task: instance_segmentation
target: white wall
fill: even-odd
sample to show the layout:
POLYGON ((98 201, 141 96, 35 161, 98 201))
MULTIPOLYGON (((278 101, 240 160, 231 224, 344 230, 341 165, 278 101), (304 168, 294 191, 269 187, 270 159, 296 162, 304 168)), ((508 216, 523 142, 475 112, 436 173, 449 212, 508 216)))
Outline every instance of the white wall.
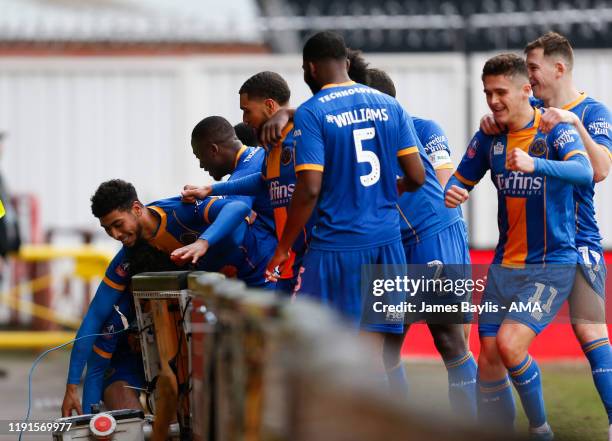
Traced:
MULTIPOLYGON (((134 183, 142 199, 146 201, 177 194, 184 183, 206 183, 210 178, 199 170, 189 144, 191 129, 201 118, 215 114, 225 116, 234 124, 242 120, 238 104, 238 88, 249 76, 261 70, 277 71, 286 78, 292 90, 292 104, 298 104, 309 97, 310 93, 302 79, 300 56, 231 56, 165 58, 0 58, 0 130, 9 131, 1 164, 12 191, 36 193, 42 201, 43 226, 99 228, 89 209, 89 198, 99 183, 118 176, 134 183)), ((388 71, 396 83, 398 98, 412 114, 435 119, 444 127, 450 140, 455 161, 459 160, 477 124, 477 117, 487 110, 478 76, 487 54, 475 56, 469 61, 473 73, 467 83, 465 58, 459 54, 411 55, 366 55, 371 65, 388 71), (468 108, 468 92, 474 105, 471 114, 468 108)), ((577 80, 590 94, 612 105, 612 86, 607 81, 612 69, 612 59, 609 52, 579 52, 577 56, 577 80)), ((473 245, 492 246, 498 240, 489 185, 481 185, 474 198, 475 212, 487 214, 478 218, 478 228, 474 228, 473 245)), ((597 198, 600 223, 605 238, 612 238, 612 207, 603 205, 602 185, 597 198)), ((604 185, 612 191, 610 178, 604 185)))

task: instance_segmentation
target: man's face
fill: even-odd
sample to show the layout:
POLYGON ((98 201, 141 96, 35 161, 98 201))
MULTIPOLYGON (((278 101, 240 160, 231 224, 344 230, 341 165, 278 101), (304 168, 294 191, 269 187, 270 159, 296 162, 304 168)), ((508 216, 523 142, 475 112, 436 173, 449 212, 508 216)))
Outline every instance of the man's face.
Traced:
POLYGON ((134 202, 132 208, 128 210, 115 209, 99 219, 101 226, 105 229, 106 233, 114 239, 120 241, 125 247, 132 247, 142 236, 142 227, 139 220, 141 219, 142 210, 145 209, 139 202, 134 202))
POLYGON ((315 78, 315 65, 311 62, 307 62, 305 59, 302 66, 304 74, 304 80, 305 82, 311 90, 314 95, 320 91, 321 87, 317 82, 315 78))
POLYGON ((520 115, 521 108, 525 101, 529 98, 530 88, 526 78, 518 76, 512 77, 504 75, 488 75, 483 80, 484 90, 489 108, 490 108, 497 123, 501 125, 506 125, 520 115))
POLYGON ((261 127, 270 117, 273 113, 274 107, 273 100, 269 99, 261 99, 257 98, 249 99, 248 94, 242 93, 240 96, 240 108, 243 113, 243 122, 248 126, 258 131, 259 131, 261 127))
POLYGON ((225 169, 220 153, 219 148, 216 144, 211 144, 203 142, 197 142, 192 139, 192 147, 193 153, 199 161, 199 166, 210 174, 214 180, 219 181, 228 173, 225 169))
POLYGON ((541 48, 535 48, 527 53, 526 57, 526 61, 528 68, 529 76, 529 80, 535 97, 542 100, 547 101, 554 93, 557 86, 560 75, 556 67, 555 59, 544 55, 544 50, 541 48))

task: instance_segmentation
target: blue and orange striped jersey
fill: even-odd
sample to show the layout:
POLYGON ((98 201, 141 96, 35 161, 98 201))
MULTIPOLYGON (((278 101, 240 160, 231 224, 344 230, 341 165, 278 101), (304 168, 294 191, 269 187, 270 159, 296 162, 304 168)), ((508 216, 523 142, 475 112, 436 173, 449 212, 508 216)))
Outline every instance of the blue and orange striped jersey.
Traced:
MULTIPOLYGON (((255 217, 253 224, 256 230, 260 230, 260 236, 264 237, 268 234, 274 237, 275 229, 272 208, 267 194, 262 193, 255 196, 237 195, 227 196, 227 199, 232 199, 241 201, 251 208, 255 213, 255 217)), ((243 145, 236 155, 234 170, 228 180, 236 180, 261 171, 265 158, 265 149, 258 147, 248 147, 243 145)))
POLYGON ((358 250, 392 243, 400 239, 399 217, 397 203, 396 175, 398 156, 419 153, 418 143, 411 118, 394 98, 366 86, 352 82, 340 84, 328 84, 298 108, 295 115, 296 171, 314 170, 323 172, 322 184, 317 207, 317 218, 312 235, 311 248, 325 250, 358 250))
POLYGON ((417 136, 423 146, 425 153, 435 170, 444 169, 453 169, 454 167, 450 156, 451 154, 447 136, 440 125, 434 121, 413 116, 412 118, 417 136))
MULTIPOLYGON (((153 238, 148 241, 151 245, 169 254, 175 250, 191 243, 198 239, 215 220, 221 210, 228 200, 216 197, 209 197, 192 204, 182 203, 180 196, 156 201, 146 206, 156 213, 160 221, 159 227, 153 238)), ((259 252, 265 244, 260 241, 253 233, 252 229, 245 220, 238 229, 233 232, 231 237, 218 243, 209 250, 205 256, 201 258, 197 265, 198 269, 209 271, 217 271, 222 272, 229 276, 247 274, 259 264, 270 257, 266 254, 259 252)), ((125 247, 122 247, 107 268, 103 282, 112 288, 123 291, 129 282, 129 265, 127 261, 125 247)), ((263 279, 263 272, 259 276, 263 279)), ((273 249, 273 243, 269 248, 273 249)))
MULTIPOLYGON (((283 129, 281 139, 274 145, 267 148, 265 160, 262 169, 262 176, 265 182, 274 217, 277 239, 281 238, 287 219, 288 209, 296 182, 294 143, 293 131, 295 126, 291 122, 283 129)), ((280 278, 292 278, 301 263, 301 258, 306 250, 312 229, 314 216, 312 216, 292 246, 289 263, 285 265, 280 278)))
MULTIPOLYGON (((422 239, 439 232, 462 219, 460 208, 448 209, 444 203, 444 191, 437 178, 433 165, 430 160, 431 155, 427 153, 425 146, 429 142, 430 152, 435 155, 444 144, 448 149, 448 143, 442 140, 442 136, 447 139, 437 124, 430 120, 413 118, 419 141, 419 152, 425 169, 426 177, 425 182, 417 191, 402 193, 398 203, 398 209, 400 213, 400 224, 403 245, 410 245, 418 242, 422 239)), ((397 172, 401 177, 402 173, 398 166, 397 172)), ((439 168, 449 168, 445 165, 439 168)))
POLYGON ((471 141, 463 158, 454 176, 469 189, 483 177, 487 170, 491 170, 491 178, 498 195, 498 217, 499 239, 493 263, 511 266, 521 266, 525 264, 560 263, 576 264, 577 259, 575 244, 575 218, 573 204, 573 185, 559 179, 530 173, 511 171, 506 167, 506 154, 515 148, 520 148, 531 156, 552 160, 566 160, 576 154, 587 155, 580 137, 573 127, 567 124, 559 124, 547 135, 538 130, 541 114, 540 110, 534 109, 534 120, 523 129, 505 134, 494 136, 488 136, 478 131, 471 141))
MULTIPOLYGON (((609 110, 605 105, 581 92, 579 98, 563 107, 564 110, 570 111, 578 116, 588 133, 595 142, 607 150, 608 154, 612 157, 612 116, 609 110)), ((588 185, 574 186, 574 197, 576 217, 576 247, 585 247, 602 255, 601 237, 595 217, 594 198, 595 181, 588 185)), ((534 101, 535 106, 542 107, 542 101, 534 101)))

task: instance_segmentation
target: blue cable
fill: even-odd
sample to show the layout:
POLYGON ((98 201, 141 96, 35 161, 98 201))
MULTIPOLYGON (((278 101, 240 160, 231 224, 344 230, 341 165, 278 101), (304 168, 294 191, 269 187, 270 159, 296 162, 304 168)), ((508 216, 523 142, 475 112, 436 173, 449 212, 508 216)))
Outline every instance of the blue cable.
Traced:
MULTIPOLYGON (((27 425, 30 416, 32 400, 32 376, 35 368, 40 361, 48 354, 56 350, 60 349, 69 345, 81 339, 93 337, 98 336, 103 336, 114 335, 125 331, 129 328, 125 328, 111 333, 99 333, 82 336, 71 340, 65 343, 55 347, 49 349, 39 355, 32 365, 29 373, 28 380, 28 406, 26 416, 24 422, 27 425)), ((24 431, 20 431, 18 440, 21 441, 24 431)))

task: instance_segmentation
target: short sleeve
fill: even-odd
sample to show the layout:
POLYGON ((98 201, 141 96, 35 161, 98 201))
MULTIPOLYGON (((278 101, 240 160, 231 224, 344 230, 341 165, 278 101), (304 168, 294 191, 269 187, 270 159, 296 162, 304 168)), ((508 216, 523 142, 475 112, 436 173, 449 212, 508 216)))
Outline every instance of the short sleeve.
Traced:
POLYGON ((419 153, 418 140, 412 119, 406 110, 398 103, 398 120, 399 136, 397 148, 397 156, 399 157, 417 153, 419 153))
POLYGON ((295 172, 307 170, 323 171, 325 164, 325 149, 321 125, 312 111, 301 106, 296 112, 294 119, 294 139, 296 144, 295 149, 295 172))
POLYGON ((608 152, 612 157, 612 115, 607 107, 600 103, 597 103, 589 106, 586 110, 583 121, 584 126, 591 137, 597 144, 607 148, 608 152))
POLYGON ((577 154, 581 154, 587 156, 585 149, 579 134, 571 124, 561 123, 556 125, 547 137, 548 143, 557 153, 559 160, 566 160, 577 154))

